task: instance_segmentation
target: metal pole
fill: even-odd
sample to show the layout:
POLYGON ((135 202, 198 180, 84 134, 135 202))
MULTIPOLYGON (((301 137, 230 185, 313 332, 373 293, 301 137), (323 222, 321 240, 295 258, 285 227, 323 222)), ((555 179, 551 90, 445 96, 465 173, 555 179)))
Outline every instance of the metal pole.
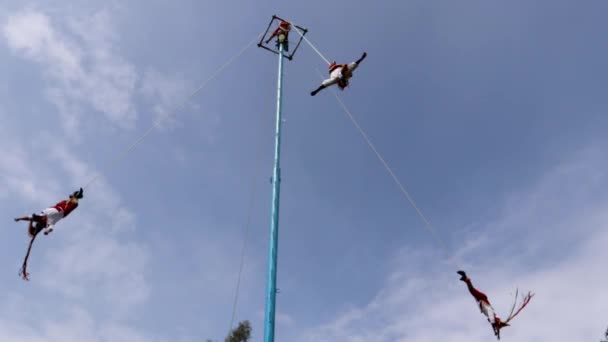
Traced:
POLYGON ((274 342, 275 318, 276 294, 277 259, 278 249, 279 208, 280 186, 281 177, 280 176, 280 154, 281 132, 282 87, 283 67, 283 42, 279 43, 279 57, 278 74, 277 97, 275 137, 274 166, 272 180, 273 189, 272 198, 269 256, 266 300, 265 321, 264 342, 274 342))

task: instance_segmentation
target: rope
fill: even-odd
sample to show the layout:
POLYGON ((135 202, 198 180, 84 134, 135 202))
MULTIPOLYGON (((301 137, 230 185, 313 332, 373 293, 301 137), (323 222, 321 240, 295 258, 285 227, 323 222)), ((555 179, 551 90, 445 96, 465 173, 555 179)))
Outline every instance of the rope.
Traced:
MULTIPOLYGON (((153 122, 153 125, 113 160, 110 163, 106 168, 105 173, 107 173, 111 171, 133 151, 136 147, 140 145, 147 136, 156 128, 157 128, 162 121, 181 109, 197 94, 202 90, 226 68, 242 55, 247 49, 253 45, 262 34, 259 34, 242 49, 237 54, 233 56, 217 69, 215 71, 212 75, 203 82, 188 96, 177 106, 176 106, 174 111, 168 112, 162 117, 153 122)), ((82 187, 85 189, 94 183, 101 177, 102 173, 99 173, 92 178, 82 187)))
MULTIPOLYGON (((255 172, 252 176, 250 186, 250 194, 247 212, 246 225, 245 223, 243 242, 241 251, 240 262, 235 291, 233 302, 232 311, 229 329, 227 330, 229 335, 231 331, 235 320, 240 290, 241 279, 242 277, 242 272, 244 268, 245 257, 251 223, 251 218, 253 210, 254 200, 256 191, 255 176, 255 172)), ((261 153, 261 144, 260 144, 254 160, 258 161, 261 153)))
POLYGON ((23 280, 29 281, 29 274, 27 271, 27 267, 28 261, 33 244, 37 236, 40 231, 35 231, 34 235, 32 236, 28 247, 27 252, 25 257, 21 268, 19 272, 19 276, 21 276, 23 280))
POLYGON ((331 64, 328 59, 324 57, 322 53, 312 44, 298 28, 294 22, 289 22, 296 31, 308 44, 329 66, 331 64))
MULTIPOLYGON (((401 192, 415 210, 417 214, 424 224, 425 229, 430 232, 434 239, 444 252, 449 259, 450 254, 448 247, 438 234, 430 222, 422 212, 416 202, 396 175, 388 163, 376 148, 366 133, 340 98, 335 91, 332 91, 333 94, 345 113, 357 129, 365 141, 389 174, 401 192)), ((320 75, 322 74, 317 70, 320 75)))

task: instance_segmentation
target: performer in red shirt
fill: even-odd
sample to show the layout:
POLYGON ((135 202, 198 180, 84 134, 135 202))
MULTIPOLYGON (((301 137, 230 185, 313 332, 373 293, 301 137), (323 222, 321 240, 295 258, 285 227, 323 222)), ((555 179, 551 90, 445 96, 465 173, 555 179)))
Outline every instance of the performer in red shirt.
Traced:
POLYGON ((337 84, 340 89, 343 90, 349 85, 349 79, 353 76, 353 72, 357 69, 360 63, 366 58, 367 54, 368 53, 364 52, 361 57, 356 61, 349 64, 336 64, 335 61, 329 65, 329 72, 330 78, 326 79, 322 83, 318 88, 311 92, 311 96, 315 96, 318 92, 327 87, 337 84))
POLYGON ((291 25, 290 23, 285 21, 280 21, 279 25, 266 41, 265 43, 268 44, 272 39, 276 37, 278 38, 277 43, 284 43, 285 51, 289 51, 288 40, 288 36, 291 29, 291 25))
POLYGON ((68 197, 70 198, 62 201, 48 208, 44 209, 41 213, 23 217, 15 218, 15 222, 22 221, 29 221, 28 233, 33 236, 40 232, 41 230, 45 229, 44 234, 47 235, 52 232, 55 224, 62 219, 68 216, 72 211, 78 207, 78 200, 83 198, 83 189, 81 188, 68 197))
POLYGON ((510 326, 509 322, 527 305, 533 296, 533 294, 529 293, 523 297, 523 301, 515 312, 514 311, 517 300, 517 292, 516 295, 515 302, 506 321, 502 321, 496 314, 486 294, 480 291, 473 286, 471 280, 463 270, 456 272, 461 276, 460 280, 466 283, 469 291, 477 302, 480 310, 487 318, 493 329, 494 333, 498 340, 500 340, 500 330, 504 327, 510 326))
POLYGON ((20 273, 25 280, 28 280, 27 263, 33 242, 38 234, 39 233, 44 230, 44 235, 47 235, 52 232, 55 224, 62 219, 68 216, 72 211, 78 207, 78 201, 83 198, 83 189, 81 188, 69 196, 69 199, 61 201, 53 206, 45 209, 38 214, 33 214, 30 216, 26 216, 15 218, 15 222, 22 221, 29 221, 28 232, 31 238, 27 253, 20 273))

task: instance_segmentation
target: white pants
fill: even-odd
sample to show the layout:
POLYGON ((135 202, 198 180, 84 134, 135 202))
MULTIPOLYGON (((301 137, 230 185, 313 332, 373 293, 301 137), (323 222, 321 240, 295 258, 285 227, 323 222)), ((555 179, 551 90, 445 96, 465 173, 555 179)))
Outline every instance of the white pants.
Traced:
POLYGON ((347 70, 343 76, 342 71, 342 67, 337 68, 330 73, 330 78, 323 81, 322 85, 326 87, 336 84, 340 80, 344 77, 346 82, 352 77, 353 73, 354 70, 358 67, 357 63, 354 62, 349 64, 347 70))
POLYGON ((482 313, 487 317, 489 322, 492 324, 496 323, 495 322, 495 312, 492 306, 489 304, 485 302, 481 301, 479 301, 479 306, 482 313))
POLYGON ((54 225, 60 220, 64 217, 62 212, 60 211, 55 208, 47 208, 42 211, 40 215, 45 216, 46 216, 47 222, 46 228, 49 229, 53 228, 54 225))

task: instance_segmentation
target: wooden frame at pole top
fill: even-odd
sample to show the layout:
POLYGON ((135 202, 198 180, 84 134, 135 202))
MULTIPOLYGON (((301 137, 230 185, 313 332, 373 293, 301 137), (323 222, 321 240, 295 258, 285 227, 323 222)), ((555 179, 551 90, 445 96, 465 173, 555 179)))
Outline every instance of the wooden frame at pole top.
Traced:
POLYGON ((269 47, 264 44, 269 31, 276 19, 277 20, 287 22, 293 26, 300 31, 300 38, 297 43, 295 47, 290 54, 286 54, 283 51, 283 56, 291 61, 298 49, 304 37, 307 33, 308 29, 294 24, 289 21, 277 16, 278 15, 273 15, 264 34, 259 41, 258 46, 259 47, 278 55, 279 53, 278 49, 273 49, 269 47))

